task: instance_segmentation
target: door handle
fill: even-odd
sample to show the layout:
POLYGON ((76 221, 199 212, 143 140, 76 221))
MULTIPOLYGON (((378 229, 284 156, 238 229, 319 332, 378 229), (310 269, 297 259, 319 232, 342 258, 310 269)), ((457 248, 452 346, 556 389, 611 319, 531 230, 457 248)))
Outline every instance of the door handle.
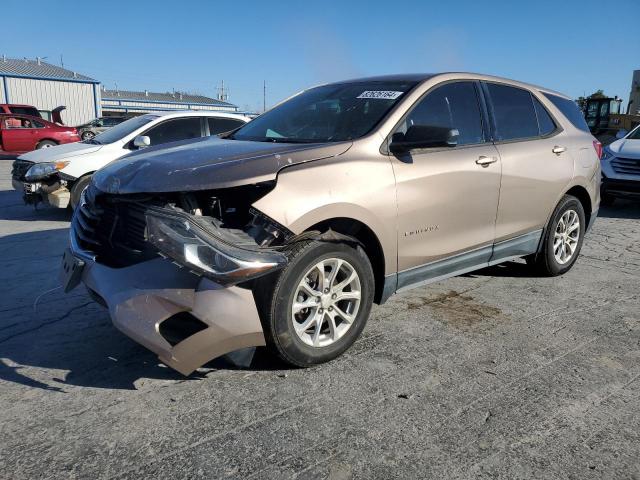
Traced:
POLYGON ((558 155, 566 151, 566 147, 560 146, 554 146, 552 150, 552 152, 558 155))
POLYGON ((496 162, 498 158, 494 157, 480 156, 475 162, 476 164, 480 165, 485 168, 489 166, 491 164, 496 162))

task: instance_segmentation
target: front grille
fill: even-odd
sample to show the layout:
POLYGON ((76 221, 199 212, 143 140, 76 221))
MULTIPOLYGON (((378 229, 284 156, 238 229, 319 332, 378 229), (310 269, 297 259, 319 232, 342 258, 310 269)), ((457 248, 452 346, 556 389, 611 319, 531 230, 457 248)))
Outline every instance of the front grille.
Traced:
POLYGON ((34 162, 23 160, 15 160, 12 165, 12 177, 17 180, 25 181, 25 176, 27 172, 31 167, 34 163, 34 162))
POLYGON ((640 159, 633 159, 616 157, 611 160, 611 165, 614 171, 619 174, 636 175, 640 175, 640 159))
POLYGON ((145 216, 146 208, 144 202, 126 199, 126 197, 103 194, 91 185, 85 192, 85 202, 77 208, 74 221, 74 230, 79 246, 85 250, 94 254, 99 262, 112 267, 122 267, 134 264, 157 256, 157 250, 146 239, 146 220, 145 216))

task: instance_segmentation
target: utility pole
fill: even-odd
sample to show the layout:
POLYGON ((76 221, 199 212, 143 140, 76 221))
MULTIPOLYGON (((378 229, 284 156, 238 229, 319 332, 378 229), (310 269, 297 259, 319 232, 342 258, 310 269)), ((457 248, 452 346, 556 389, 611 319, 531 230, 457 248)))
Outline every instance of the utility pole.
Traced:
POLYGON ((263 80, 263 114, 266 110, 266 80, 263 80))
POLYGON ((226 101, 228 100, 228 91, 225 91, 224 80, 222 80, 221 85, 222 86, 218 88, 219 93, 218 94, 218 100, 227 102, 226 101))
POLYGON ((61 55, 60 53, 60 63, 62 68, 64 68, 63 57, 62 53, 61 55))

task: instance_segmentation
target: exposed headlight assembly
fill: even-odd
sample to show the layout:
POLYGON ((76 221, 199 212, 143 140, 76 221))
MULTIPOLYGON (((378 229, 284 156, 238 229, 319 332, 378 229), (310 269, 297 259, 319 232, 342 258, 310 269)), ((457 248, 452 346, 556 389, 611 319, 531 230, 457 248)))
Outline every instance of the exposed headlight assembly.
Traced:
POLYGON ((167 212, 163 210, 149 209, 146 215, 148 240, 164 254, 181 264, 221 284, 228 285, 240 283, 260 276, 283 267, 287 260, 284 254, 270 250, 243 248, 232 244, 230 238, 223 238, 229 234, 211 224, 204 225, 194 216, 178 212, 167 212))
POLYGON ((60 161, 58 162, 36 163, 27 171, 25 175, 25 179, 29 181, 39 180, 47 177, 66 167, 70 162, 68 161, 60 161))

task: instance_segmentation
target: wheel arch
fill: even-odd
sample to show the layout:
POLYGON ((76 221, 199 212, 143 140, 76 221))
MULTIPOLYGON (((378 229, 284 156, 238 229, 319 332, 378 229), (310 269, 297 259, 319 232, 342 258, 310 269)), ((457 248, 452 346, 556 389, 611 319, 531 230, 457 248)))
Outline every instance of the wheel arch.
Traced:
POLYGON ((361 245, 370 261, 373 270, 375 290, 374 295, 374 302, 379 304, 383 302, 383 293, 385 281, 385 268, 386 268, 384 251, 381 243, 378 237, 372 229, 364 223, 356 219, 347 217, 335 217, 323 220, 307 228, 305 231, 317 231, 324 233, 330 230, 337 233, 353 238, 361 245))
POLYGON ((585 224, 589 226, 592 213, 592 203, 591 198, 587 189, 581 185, 575 185, 568 189, 565 193, 565 195, 570 195, 576 197, 580 202, 583 208, 585 215, 585 224))

